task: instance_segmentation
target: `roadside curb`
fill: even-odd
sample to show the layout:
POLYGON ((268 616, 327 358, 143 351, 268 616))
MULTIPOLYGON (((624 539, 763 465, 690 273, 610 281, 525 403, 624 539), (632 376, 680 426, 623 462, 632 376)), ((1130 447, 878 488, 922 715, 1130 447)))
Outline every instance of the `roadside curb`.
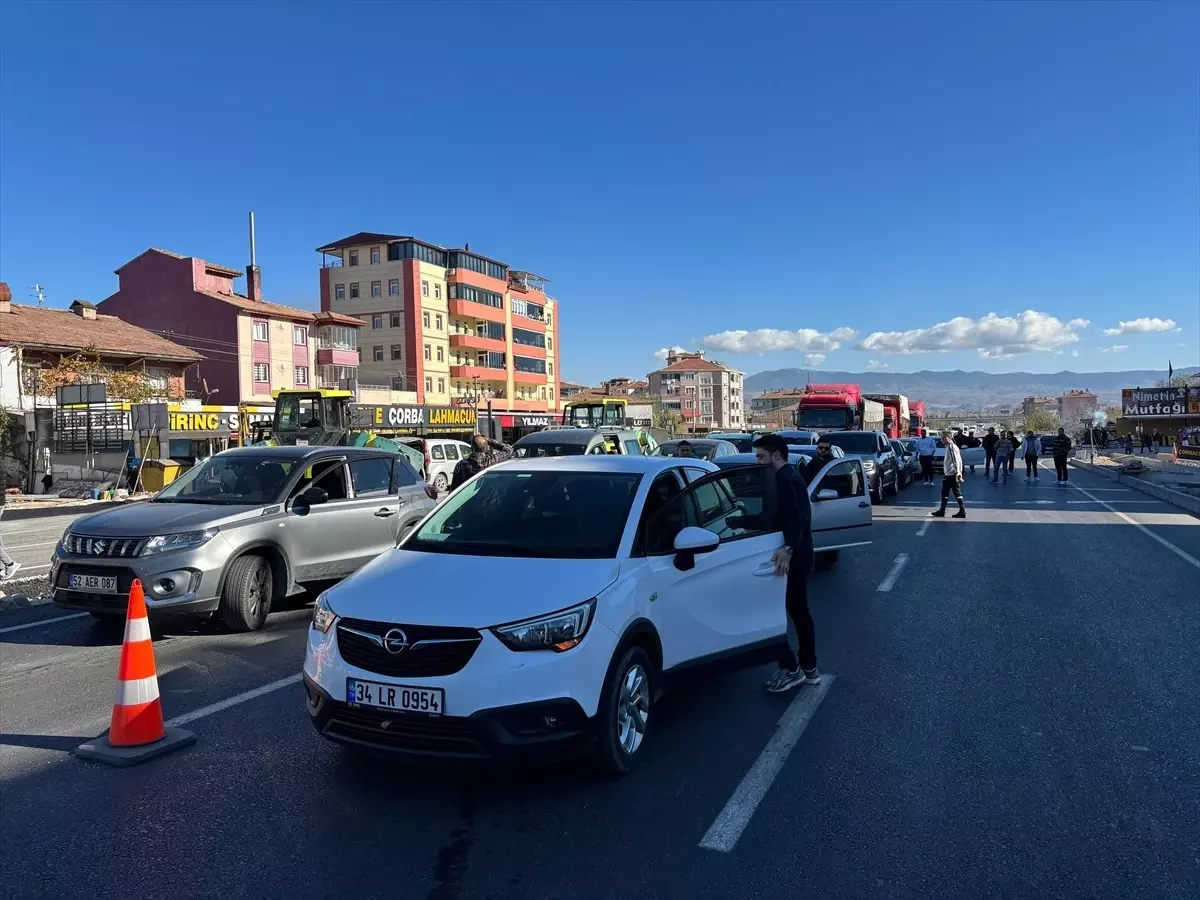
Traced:
POLYGON ((1068 465, 1093 473, 1110 481, 1114 481, 1154 497, 1194 515, 1200 517, 1200 498, 1131 477, 1123 477, 1119 471, 1111 471, 1109 467, 1097 466, 1074 459, 1069 459, 1068 465))
POLYGON ((110 500, 108 501, 90 501, 79 503, 72 503, 68 502, 53 506, 45 506, 29 509, 22 509, 16 506, 8 505, 4 512, 4 521, 8 522, 39 518, 59 516, 66 514, 73 514, 81 516, 111 508, 118 505, 137 501, 121 500, 110 500))
POLYGON ((29 597, 18 589, 11 593, 5 594, 0 590, 0 614, 7 612, 38 607, 51 603, 51 597, 29 597))

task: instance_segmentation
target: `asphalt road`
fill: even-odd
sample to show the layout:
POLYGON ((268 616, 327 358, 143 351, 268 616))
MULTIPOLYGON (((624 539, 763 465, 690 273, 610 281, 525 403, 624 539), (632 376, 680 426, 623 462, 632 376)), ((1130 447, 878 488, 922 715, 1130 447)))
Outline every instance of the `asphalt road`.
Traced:
MULTIPOLYGON (((461 766, 417 766, 356 756, 314 735, 296 682, 191 720, 196 746, 141 767, 121 771, 78 761, 68 751, 107 725, 118 639, 89 621, 43 610, 44 623, 14 631, 0 618, 0 896, 552 898, 951 897, 1195 898, 1200 895, 1200 696, 1200 521, 1128 488, 1073 470, 1074 487, 984 484, 981 471, 967 478, 968 521, 930 520, 936 490, 915 485, 876 511, 875 544, 811 579, 824 686, 776 698, 763 695, 764 669, 728 676, 664 701, 643 768, 619 782, 604 780, 579 764, 513 772, 461 766)), ((179 717, 298 672, 308 612, 302 607, 274 615, 263 633, 233 636, 207 626, 167 635, 155 643, 166 715, 179 717)))
POLYGON ((82 514, 88 511, 86 507, 72 507, 69 512, 28 518, 15 518, 8 512, 0 518, 0 530, 6 549, 13 558, 23 564, 16 578, 16 584, 27 578, 48 575, 51 557, 54 549, 68 525, 82 514))

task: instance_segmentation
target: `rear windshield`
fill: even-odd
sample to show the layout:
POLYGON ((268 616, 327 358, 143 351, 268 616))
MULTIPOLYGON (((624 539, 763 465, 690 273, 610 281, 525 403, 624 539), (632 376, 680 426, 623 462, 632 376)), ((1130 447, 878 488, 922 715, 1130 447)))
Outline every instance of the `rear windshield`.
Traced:
POLYGON ((845 432, 824 435, 823 439, 840 448, 847 453, 875 453, 878 448, 878 437, 872 432, 845 432))
MULTIPOLYGON (((692 457, 712 461, 717 445, 711 441, 697 441, 688 441, 690 445, 692 457)), ((669 441, 660 445, 660 451, 658 455, 666 457, 678 457, 680 441, 669 441)))
POLYGON ((577 455, 583 455, 586 448, 584 444, 571 442, 557 443, 539 442, 516 447, 513 455, 517 458, 559 457, 577 455))
POLYGON ((404 550, 486 556, 593 559, 615 557, 642 474, 636 473, 577 472, 548 470, 525 471, 507 469, 487 471, 452 495, 402 546, 404 550))

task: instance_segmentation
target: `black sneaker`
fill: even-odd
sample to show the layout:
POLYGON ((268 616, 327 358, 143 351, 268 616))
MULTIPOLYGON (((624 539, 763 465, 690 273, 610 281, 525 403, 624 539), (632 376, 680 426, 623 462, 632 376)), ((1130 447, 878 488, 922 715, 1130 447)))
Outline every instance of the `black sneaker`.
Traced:
POLYGON ((935 510, 929 514, 934 517, 945 517, 945 510, 935 510))
POLYGON ((773 679, 766 685, 766 690, 771 693, 782 693, 806 683, 807 675, 801 668, 791 671, 781 669, 773 679))
POLYGON ((965 510, 960 510, 951 517, 958 519, 963 519, 967 518, 965 510))

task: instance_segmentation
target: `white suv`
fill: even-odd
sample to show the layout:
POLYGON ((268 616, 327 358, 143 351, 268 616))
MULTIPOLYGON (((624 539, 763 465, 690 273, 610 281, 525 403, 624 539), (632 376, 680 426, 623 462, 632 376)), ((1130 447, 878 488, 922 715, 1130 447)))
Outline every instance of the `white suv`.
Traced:
POLYGON ((697 459, 610 455, 508 461, 483 471, 454 493, 401 543, 317 599, 303 671, 310 716, 319 733, 343 743, 399 752, 467 757, 563 756, 591 749, 605 768, 622 774, 635 766, 653 719, 653 703, 677 677, 713 666, 751 665, 777 658, 787 639, 783 578, 775 576, 771 558, 783 537, 768 524, 773 482, 768 466, 723 470, 697 459))

